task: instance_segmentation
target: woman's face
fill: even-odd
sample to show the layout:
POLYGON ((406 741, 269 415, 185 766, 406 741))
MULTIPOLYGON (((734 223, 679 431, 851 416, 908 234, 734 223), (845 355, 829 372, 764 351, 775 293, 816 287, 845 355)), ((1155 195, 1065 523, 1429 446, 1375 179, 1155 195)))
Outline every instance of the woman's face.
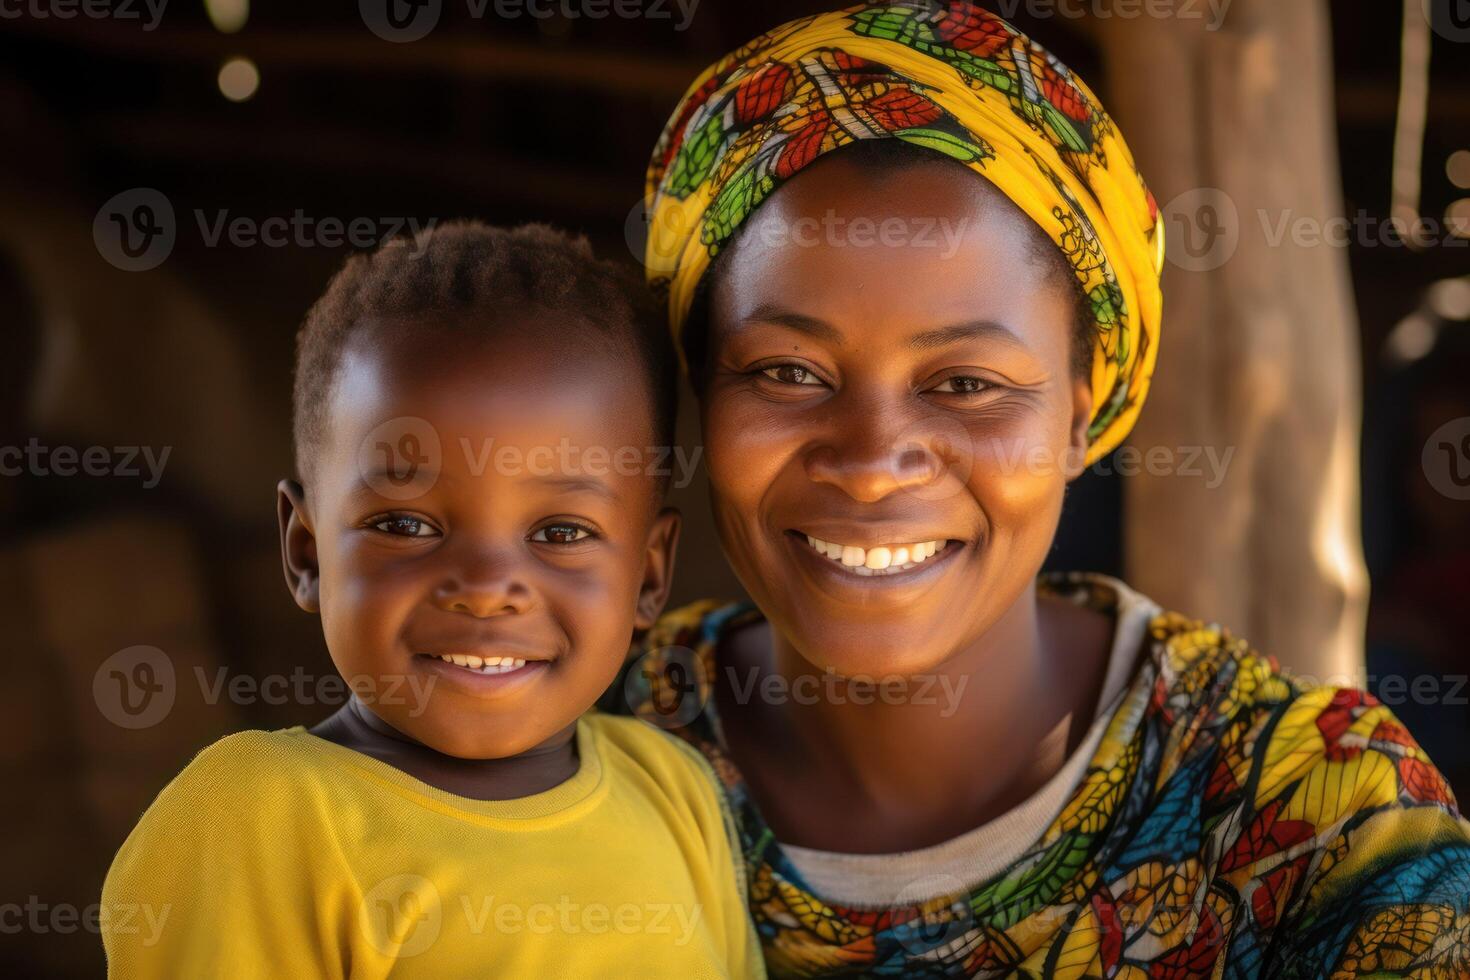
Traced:
POLYGON ((1052 543, 1067 481, 1081 470, 1092 396, 1070 368, 1075 295, 1037 245, 1049 246, 1028 218, 973 173, 941 159, 879 174, 836 153, 781 186, 751 218, 711 286, 709 351, 702 412, 714 512, 727 556, 744 585, 775 627, 814 667, 847 676, 916 675, 935 668, 982 636, 1027 591, 1052 543))

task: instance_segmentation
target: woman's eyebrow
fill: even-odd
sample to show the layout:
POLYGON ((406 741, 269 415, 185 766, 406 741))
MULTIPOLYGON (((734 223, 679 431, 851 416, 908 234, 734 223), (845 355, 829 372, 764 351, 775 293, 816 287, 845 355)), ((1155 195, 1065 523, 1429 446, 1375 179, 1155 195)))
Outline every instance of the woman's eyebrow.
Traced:
POLYGON ((823 320, 793 311, 787 310, 769 303, 762 303, 742 319, 742 323, 768 323, 787 327, 833 344, 841 344, 842 334, 837 328, 823 320))
POLYGON ((988 320, 977 320, 924 331, 909 337, 908 344, 911 348, 922 351, 935 349, 958 341, 982 337, 997 339, 1021 348, 1025 346, 1015 332, 1002 324, 988 320))

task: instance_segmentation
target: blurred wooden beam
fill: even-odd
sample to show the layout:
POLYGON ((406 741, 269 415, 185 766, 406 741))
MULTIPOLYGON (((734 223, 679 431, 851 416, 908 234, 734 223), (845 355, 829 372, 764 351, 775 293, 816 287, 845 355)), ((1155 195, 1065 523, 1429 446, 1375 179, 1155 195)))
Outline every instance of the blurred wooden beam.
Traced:
POLYGON ((1109 102, 1164 210, 1171 247, 1164 280, 1165 324, 1151 396, 1130 442, 1146 453, 1153 446, 1184 454, 1197 447, 1234 454, 1219 485, 1178 472, 1137 475, 1125 484, 1125 562, 1130 582, 1166 606, 1222 623, 1302 676, 1359 684, 1364 681, 1364 630, 1368 585, 1360 543, 1359 487, 1360 377, 1358 327, 1345 248, 1294 237, 1290 229, 1318 230, 1343 213, 1333 108, 1333 84, 1326 0, 1235 0, 1221 28, 1213 33, 1177 17, 1102 22, 1101 46, 1110 70, 1109 102))

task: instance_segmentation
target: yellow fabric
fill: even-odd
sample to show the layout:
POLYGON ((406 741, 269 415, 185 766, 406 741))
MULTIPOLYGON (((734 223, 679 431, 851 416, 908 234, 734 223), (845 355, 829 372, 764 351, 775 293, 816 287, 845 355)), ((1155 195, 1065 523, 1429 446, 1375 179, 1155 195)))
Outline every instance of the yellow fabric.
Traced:
POLYGON ((667 297, 668 318, 677 341, 710 262, 760 203, 782 182, 825 153, 865 138, 897 138, 958 159, 993 183, 1042 228, 1066 255, 1091 304, 1097 334, 1091 381, 1095 400, 1088 463, 1123 441, 1144 401, 1157 354, 1162 302, 1163 229, 1159 212, 1114 124, 1088 88, 1058 60, 998 17, 968 3, 907 1, 860 6, 792 21, 757 38, 708 68, 691 86, 664 128, 649 167, 645 205, 650 226, 644 261, 650 283, 667 297))
POLYGON ((730 816, 706 765, 693 750, 640 721, 591 714, 578 723, 579 773, 546 793, 515 801, 477 802, 434 789, 382 762, 296 729, 233 734, 206 749, 160 794, 118 853, 103 889, 104 939, 111 977, 130 978, 484 977, 528 978, 615 976, 698 978, 763 976, 758 947, 745 909, 743 873, 732 849, 730 816))

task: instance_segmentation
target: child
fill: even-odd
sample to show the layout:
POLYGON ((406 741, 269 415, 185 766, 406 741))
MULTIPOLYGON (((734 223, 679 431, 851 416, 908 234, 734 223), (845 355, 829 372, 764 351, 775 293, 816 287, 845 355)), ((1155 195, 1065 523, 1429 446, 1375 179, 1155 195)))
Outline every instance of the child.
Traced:
POLYGON ((217 976, 744 977, 762 974, 727 812, 706 766, 687 746, 639 721, 585 713, 619 671, 634 632, 652 625, 668 594, 680 520, 665 507, 654 446, 671 444, 675 392, 667 341, 645 313, 640 289, 587 247, 539 225, 507 230, 460 222, 349 260, 310 312, 300 333, 294 403, 297 481, 279 484, 278 511, 286 579, 298 606, 321 617, 329 654, 355 696, 316 728, 234 734, 205 749, 156 799, 116 856, 104 889, 104 907, 149 907, 162 922, 156 935, 106 933, 108 964, 114 977, 217 976))

